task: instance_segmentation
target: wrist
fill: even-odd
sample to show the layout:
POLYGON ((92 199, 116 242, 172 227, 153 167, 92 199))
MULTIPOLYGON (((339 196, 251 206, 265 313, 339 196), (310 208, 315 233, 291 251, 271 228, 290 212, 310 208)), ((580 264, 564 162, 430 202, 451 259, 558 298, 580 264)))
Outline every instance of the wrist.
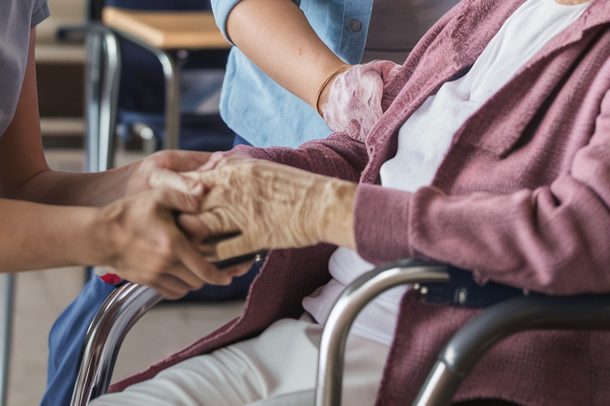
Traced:
POLYGON ((314 103, 314 107, 322 117, 321 107, 328 102, 331 87, 335 80, 339 75, 352 67, 352 65, 346 64, 342 64, 338 66, 335 66, 327 75, 320 85, 317 92, 314 103))
POLYGON ((320 200, 323 204, 323 212, 320 220, 321 232, 321 240, 330 243, 355 250, 356 246, 353 223, 354 219, 354 209, 357 183, 349 182, 336 179, 332 179, 325 184, 322 199, 320 200))
POLYGON ((88 224, 88 236, 87 240, 91 243, 92 252, 90 265, 98 265, 113 266, 116 262, 118 256, 121 251, 120 247, 124 245, 121 231, 120 220, 122 216, 124 206, 122 201, 117 201, 97 210, 88 224))
POLYGON ((150 167, 153 165, 150 162, 150 155, 148 158, 135 162, 125 167, 125 170, 124 191, 121 197, 131 196, 149 188, 148 183, 147 172, 151 171, 150 167))
MULTIPOLYGON (((65 209, 70 212, 63 220, 59 220, 61 216, 56 216, 57 220, 62 224, 57 226, 63 228, 64 232, 57 236, 59 244, 70 248, 61 255, 60 264, 67 264, 85 266, 99 265, 104 264, 103 259, 103 252, 106 245, 102 236, 104 230, 100 227, 99 216, 101 209, 92 207, 72 207, 68 208, 60 207, 60 209, 65 209)), ((57 251, 52 253, 47 254, 50 258, 61 252, 57 251)))

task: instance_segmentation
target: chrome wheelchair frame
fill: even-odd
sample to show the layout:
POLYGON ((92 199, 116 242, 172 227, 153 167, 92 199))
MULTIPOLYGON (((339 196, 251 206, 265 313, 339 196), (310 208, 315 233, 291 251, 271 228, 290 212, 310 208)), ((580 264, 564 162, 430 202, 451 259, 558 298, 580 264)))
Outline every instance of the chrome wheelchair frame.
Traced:
MULTIPOLYGON (((415 400, 412 406, 448 406, 457 389, 483 354, 497 343, 511 335, 526 330, 589 330, 610 331, 610 295, 585 295, 556 297, 536 295, 517 297, 488 307, 462 327, 448 342, 438 356, 435 364, 415 400)), ((450 278, 446 265, 425 264, 409 259, 378 267, 364 274, 347 287, 334 305, 323 331, 320 349, 315 406, 340 406, 345 345, 350 327, 358 314, 370 301, 383 292, 395 286, 412 283, 449 282, 450 278)), ((71 406, 85 406, 92 399, 106 393, 120 347, 128 331, 140 318, 162 298, 157 292, 144 286, 128 283, 115 291, 107 300, 89 328, 83 352, 81 367, 74 390, 71 406)))

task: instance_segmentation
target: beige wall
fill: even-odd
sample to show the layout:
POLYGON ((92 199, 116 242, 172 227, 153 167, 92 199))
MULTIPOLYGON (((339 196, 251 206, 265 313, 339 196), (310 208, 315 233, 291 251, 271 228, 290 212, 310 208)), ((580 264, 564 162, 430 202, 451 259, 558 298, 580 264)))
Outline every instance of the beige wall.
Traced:
POLYGON ((86 53, 84 44, 72 43, 61 43, 56 40, 56 33, 60 27, 84 25, 86 0, 49 0, 48 4, 52 15, 37 27, 37 42, 36 51, 37 73, 41 119, 41 128, 47 142, 50 136, 69 136, 75 139, 82 137, 83 131, 83 75, 86 53))
POLYGON ((40 44, 49 44, 55 42, 55 33, 58 27, 69 25, 78 25, 84 22, 86 0, 49 0, 48 4, 51 11, 51 16, 37 27, 37 42, 40 44))

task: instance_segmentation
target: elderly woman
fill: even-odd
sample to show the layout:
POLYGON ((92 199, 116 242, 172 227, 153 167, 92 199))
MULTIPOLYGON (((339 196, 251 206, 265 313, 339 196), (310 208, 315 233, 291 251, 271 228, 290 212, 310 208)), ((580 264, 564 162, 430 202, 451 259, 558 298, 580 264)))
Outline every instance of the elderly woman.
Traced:
MULTIPOLYGON (((331 85, 328 102, 322 108, 328 121, 341 130, 325 140, 309 142, 296 149, 241 147, 212 159, 199 171, 180 175, 165 172, 153 177, 153 184, 181 186, 184 182, 199 182, 206 196, 200 215, 181 215, 179 222, 199 242, 211 234, 240 233, 210 248, 203 245, 199 249, 218 259, 273 248, 251 290, 243 316, 143 372, 112 386, 113 393, 93 401, 91 405, 231 405, 312 404, 320 329, 334 300, 344 286, 375 264, 411 257, 442 262, 471 270, 477 283, 491 281, 555 295, 610 291, 610 234, 610 1, 516 0, 464 0, 428 32, 401 67, 358 66, 340 75, 331 85), (372 82, 384 92, 361 97, 372 82)), ((416 291, 400 287, 381 296, 359 317, 351 333, 346 356, 344 405, 404 405, 412 401, 443 343, 480 309, 420 302, 416 291)), ((542 331, 518 334, 491 350, 467 379, 452 401, 470 405, 606 405, 610 400, 608 335, 603 333, 542 331)))

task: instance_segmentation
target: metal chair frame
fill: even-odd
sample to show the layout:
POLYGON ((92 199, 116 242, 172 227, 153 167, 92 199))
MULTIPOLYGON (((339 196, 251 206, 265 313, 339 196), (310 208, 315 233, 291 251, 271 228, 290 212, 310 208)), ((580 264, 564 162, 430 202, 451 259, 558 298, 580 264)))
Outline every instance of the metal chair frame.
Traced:
POLYGON ((180 73, 184 60, 181 56, 180 50, 162 50, 151 45, 132 35, 99 23, 91 22, 87 28, 87 60, 85 85, 87 142, 86 153, 86 169, 90 172, 103 171, 114 167, 114 131, 116 124, 117 105, 120 77, 121 63, 119 38, 127 40, 147 50, 157 57, 162 67, 165 79, 165 140, 163 145, 164 149, 177 149, 180 125, 180 73))
POLYGON ((0 406, 5 406, 7 403, 9 376, 10 359, 12 339, 12 334, 14 307, 14 287, 15 275, 6 273, 8 274, 0 274, 0 365, 0 406))
POLYGON ((107 392, 120 347, 126 335, 133 325, 151 308, 162 299, 161 295, 153 289, 132 283, 127 283, 117 289, 109 296, 92 322, 88 330, 83 351, 81 365, 74 389, 71 405, 80 405, 85 406, 91 400, 107 392))
MULTIPOLYGON (((567 297, 553 297, 536 295, 514 298, 489 307, 460 329, 446 345, 439 355, 436 363, 412 406, 448 406, 460 384, 483 354, 500 341, 517 332, 535 329, 560 329, 610 331, 610 295, 583 295, 567 297)), ((321 338, 315 406, 340 405, 345 345, 350 327, 361 310, 378 295, 393 287, 408 283, 450 282, 447 266, 426 264, 408 259, 376 268, 363 275, 346 288, 335 304, 326 324, 321 338)), ((161 295, 149 288, 129 283, 115 291, 108 299, 92 323, 87 335, 80 371, 73 395, 71 406, 84 406, 92 399, 106 393, 109 386, 113 367, 123 340, 128 331, 144 313, 161 300, 161 295)))

